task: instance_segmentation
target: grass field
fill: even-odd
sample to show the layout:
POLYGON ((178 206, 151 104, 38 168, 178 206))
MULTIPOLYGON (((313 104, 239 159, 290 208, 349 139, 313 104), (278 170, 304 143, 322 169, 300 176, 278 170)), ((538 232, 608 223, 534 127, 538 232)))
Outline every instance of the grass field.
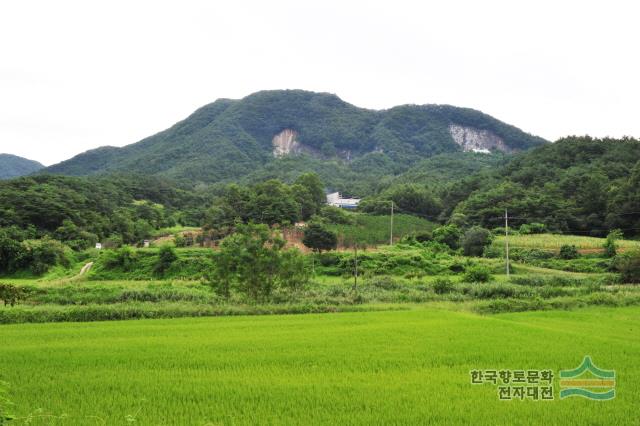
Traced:
MULTIPOLYGON (((578 249, 585 250, 602 250, 605 239, 601 238, 582 236, 568 235, 546 234, 532 234, 530 235, 513 235, 509 236, 509 243, 511 247, 545 249, 552 250, 558 250, 564 245, 575 245, 578 249)), ((616 242, 620 248, 627 249, 640 248, 640 241, 628 240, 620 240, 616 242)), ((504 246, 504 236, 499 236, 494 241, 494 245, 501 247, 504 246)))
MULTIPOLYGON (((354 224, 328 225, 328 228, 337 233, 341 243, 355 241, 361 244, 374 245, 389 243, 390 231, 390 216, 381 216, 362 214, 353 214, 354 224)), ((433 223, 424 219, 414 216, 403 214, 395 214, 393 224, 394 240, 398 240, 405 236, 413 233, 432 230, 435 227, 433 223)))
POLYGON ((85 323, 0 325, 0 378, 13 385, 9 395, 15 404, 14 414, 24 417, 35 412, 32 424, 164 424, 187 425, 222 424, 502 424, 638 424, 640 395, 640 308, 592 308, 566 312, 552 311, 481 316, 431 307, 402 311, 290 316, 236 317, 85 323), (520 401, 500 402, 492 385, 470 385, 470 369, 554 369, 574 369, 588 353, 601 368, 617 370, 617 396, 613 401, 597 402, 576 398, 565 399, 548 402, 520 401))

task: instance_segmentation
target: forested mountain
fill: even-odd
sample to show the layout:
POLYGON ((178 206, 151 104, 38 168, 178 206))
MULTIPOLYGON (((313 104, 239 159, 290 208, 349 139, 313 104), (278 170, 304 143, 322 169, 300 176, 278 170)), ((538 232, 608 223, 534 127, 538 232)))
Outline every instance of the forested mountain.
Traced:
POLYGON ((47 235, 69 243, 72 247, 85 247, 110 236, 126 243, 138 243, 149 236, 154 229, 173 226, 177 223, 199 225, 203 219, 203 213, 212 199, 191 189, 187 190, 163 178, 132 175, 89 177, 74 177, 42 175, 0 181, 0 229, 13 229, 12 233, 17 239, 41 237, 47 235))
POLYGON ((617 227, 629 235, 637 235, 640 231, 640 140, 630 138, 618 139, 596 139, 588 137, 568 137, 518 156, 494 173, 476 175, 449 188, 450 206, 456 205, 455 212, 470 222, 490 227, 500 225, 505 209, 509 209, 509 215, 514 217, 514 224, 540 222, 557 231, 600 236, 617 227))
POLYGON ((307 159, 301 160, 321 175, 333 175, 337 169, 343 178, 351 181, 350 173, 378 176, 398 174, 421 160, 438 154, 458 151, 517 152, 544 144, 545 140, 528 134, 478 111, 444 105, 405 105, 381 111, 359 108, 343 101, 335 95, 294 90, 258 92, 240 100, 221 99, 199 109, 186 119, 166 130, 134 144, 121 148, 105 147, 89 151, 45 170, 49 173, 72 175, 85 175, 123 171, 159 175, 196 182, 209 183, 236 180, 249 174, 264 175, 274 174, 274 164, 293 156, 307 159))
POLYGON ((7 179, 15 177, 24 176, 33 173, 45 167, 42 164, 38 162, 10 154, 0 154, 0 179, 7 179))

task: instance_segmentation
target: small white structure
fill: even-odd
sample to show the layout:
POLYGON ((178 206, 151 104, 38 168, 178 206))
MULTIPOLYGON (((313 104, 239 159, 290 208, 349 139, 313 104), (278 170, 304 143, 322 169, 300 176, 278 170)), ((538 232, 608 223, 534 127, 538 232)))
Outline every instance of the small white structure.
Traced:
POLYGON ((97 250, 101 250, 102 248, 102 244, 100 243, 96 243, 95 247, 97 250))
POLYGON ((143 243, 143 247, 145 248, 149 248, 150 246, 150 241, 148 240, 144 240, 143 243))
POLYGON ((327 194, 327 204, 333 206, 341 208, 350 209, 356 209, 361 199, 353 198, 342 198, 339 192, 327 194))

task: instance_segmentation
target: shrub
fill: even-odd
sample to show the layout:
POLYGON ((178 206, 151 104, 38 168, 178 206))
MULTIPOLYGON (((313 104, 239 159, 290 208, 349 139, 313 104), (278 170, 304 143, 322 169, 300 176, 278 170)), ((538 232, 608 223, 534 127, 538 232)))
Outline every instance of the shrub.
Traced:
POLYGON ((474 226, 465 232, 461 239, 461 245, 466 256, 482 256, 485 248, 491 244, 492 236, 489 230, 476 226, 474 226))
POLYGON ((640 251, 635 251, 635 252, 623 255, 617 256, 614 262, 615 268, 621 275, 621 283, 640 283, 640 251))
POLYGON ((578 258, 579 256, 578 250, 576 246, 574 245, 566 245, 566 244, 561 246, 560 250, 559 255, 561 259, 569 260, 578 258))
POLYGON ((605 256, 612 258, 616 256, 617 252, 617 246, 616 241, 622 238, 622 234, 620 230, 613 230, 608 234, 605 242, 603 246, 605 254, 605 256))
POLYGON ((0 300, 2 300, 5 306, 9 305, 13 307, 19 300, 23 299, 24 295, 23 291, 19 288, 13 285, 4 283, 0 283, 0 300))
POLYGON ((108 251, 104 252, 105 258, 104 263, 107 268, 119 268, 125 271, 130 271, 133 267, 135 263, 136 259, 136 255, 132 248, 128 246, 124 246, 116 250, 108 251))
POLYGON ((157 274, 162 276, 172 265, 178 258, 174 250, 171 246, 165 245, 160 248, 159 253, 158 259, 154 267, 154 272, 157 274))
POLYGON ((444 294, 452 292, 454 289, 454 285, 452 281, 448 279, 444 278, 438 278, 433 284, 433 288, 436 294, 444 294))
POLYGON ((489 269, 484 266, 480 265, 476 265, 471 267, 467 269, 463 277, 463 281, 471 283, 482 283, 490 281, 492 277, 489 269))
POLYGON ((29 267, 32 273, 36 275, 40 275, 45 273, 52 267, 58 265, 65 267, 70 267, 73 256, 71 249, 60 242, 46 237, 40 240, 27 240, 22 243, 25 249, 24 265, 29 267))
POLYGON ((304 232, 304 236, 302 241, 305 246, 311 249, 315 252, 321 253, 322 251, 326 251, 334 249, 337 247, 337 234, 316 223, 310 223, 304 232))
POLYGON ((546 225, 541 223, 531 223, 529 224, 525 224, 521 225, 518 232, 521 234, 525 235, 530 234, 541 234, 546 232, 546 225))
POLYGON ((451 225, 446 225, 436 228, 433 232, 433 237, 434 241, 445 244, 450 248, 454 250, 459 248, 460 239, 461 235, 461 231, 456 225, 450 224, 451 225))
POLYGON ((352 224, 354 221, 350 214, 346 212, 342 209, 334 206, 323 206, 320 212, 320 217, 324 219, 328 222, 334 224, 352 224))

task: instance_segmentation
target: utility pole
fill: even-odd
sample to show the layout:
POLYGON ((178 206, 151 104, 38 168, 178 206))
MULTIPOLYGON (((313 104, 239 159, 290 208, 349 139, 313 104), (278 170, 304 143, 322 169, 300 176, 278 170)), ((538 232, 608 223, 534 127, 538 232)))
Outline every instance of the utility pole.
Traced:
POLYGON ((509 210, 505 209, 505 244, 506 266, 506 274, 508 279, 510 276, 509 253, 509 249, 508 232, 508 211, 509 210))
POLYGON ((395 202, 391 201, 391 207, 390 226, 390 245, 393 245, 393 228, 394 210, 394 203, 395 202))
POLYGON ((357 287, 358 271, 358 260, 357 247, 357 243, 354 244, 355 261, 355 265, 354 282, 354 286, 353 290, 356 291, 357 287))

